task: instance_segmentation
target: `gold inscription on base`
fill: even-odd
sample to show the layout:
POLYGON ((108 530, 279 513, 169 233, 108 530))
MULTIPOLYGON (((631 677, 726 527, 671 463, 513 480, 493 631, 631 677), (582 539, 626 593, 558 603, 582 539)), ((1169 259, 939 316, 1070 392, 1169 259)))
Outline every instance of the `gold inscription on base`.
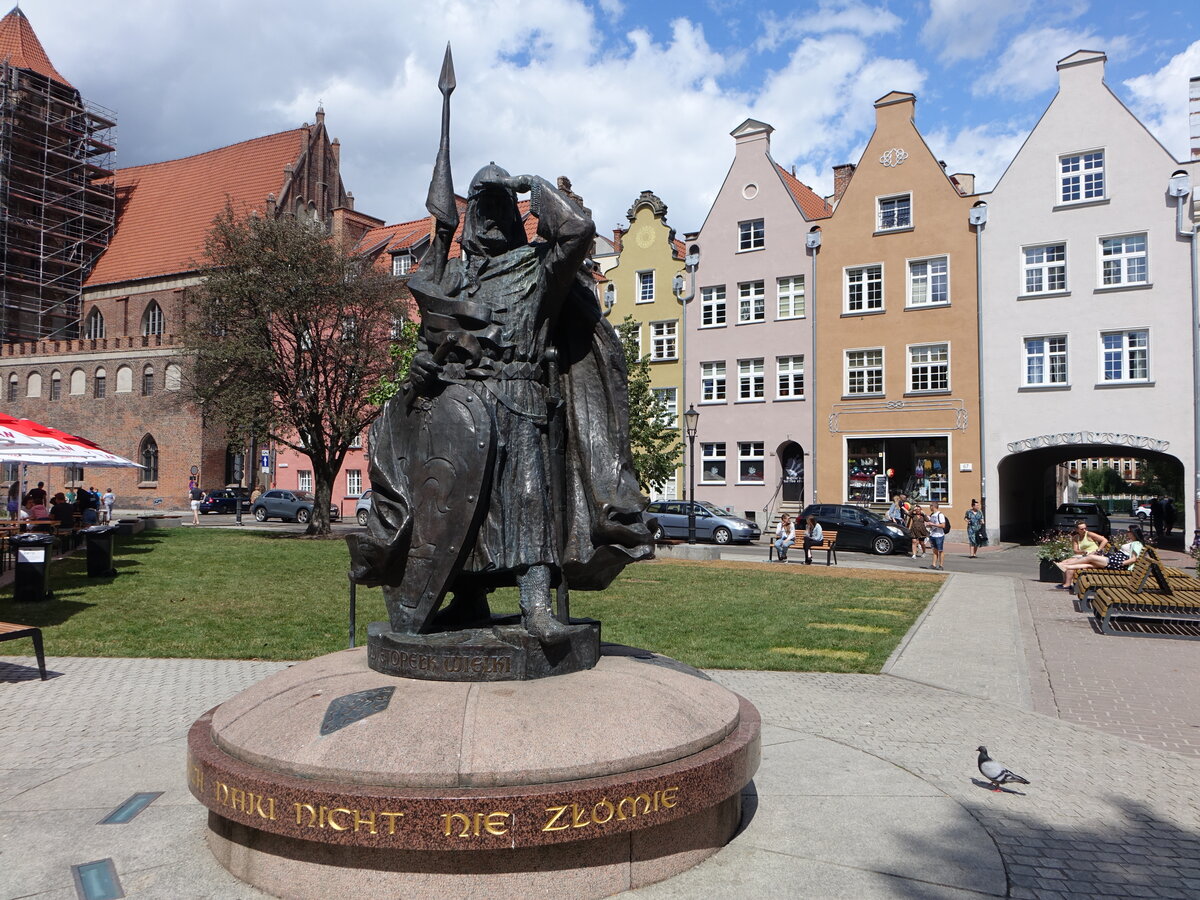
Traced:
POLYGON ((621 821, 675 807, 678 801, 678 787, 669 787, 650 794, 646 793, 621 798, 615 804, 606 797, 590 807, 576 803, 547 807, 546 812, 550 816, 540 831, 548 832, 582 828, 594 825, 603 825, 615 819, 621 821))
POLYGON ((507 834, 512 817, 510 812, 502 811, 495 811, 490 813, 477 812, 472 815, 464 813, 450 813, 442 814, 444 836, 455 836, 461 839, 472 837, 480 837, 483 832, 497 837, 507 834))

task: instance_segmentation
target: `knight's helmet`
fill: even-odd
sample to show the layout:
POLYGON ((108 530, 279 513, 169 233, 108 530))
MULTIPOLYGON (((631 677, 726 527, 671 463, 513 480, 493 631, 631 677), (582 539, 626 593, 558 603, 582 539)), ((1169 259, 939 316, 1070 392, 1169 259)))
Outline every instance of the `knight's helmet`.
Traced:
POLYGON ((518 208, 516 192, 494 184, 496 179, 509 177, 509 173, 493 161, 479 170, 472 179, 468 191, 468 207, 461 241, 465 249, 474 256, 482 248, 476 247, 476 236, 484 227, 479 215, 477 200, 486 193, 503 196, 507 202, 490 205, 490 212, 496 223, 508 238, 510 246, 519 246, 525 243, 525 234, 518 208))

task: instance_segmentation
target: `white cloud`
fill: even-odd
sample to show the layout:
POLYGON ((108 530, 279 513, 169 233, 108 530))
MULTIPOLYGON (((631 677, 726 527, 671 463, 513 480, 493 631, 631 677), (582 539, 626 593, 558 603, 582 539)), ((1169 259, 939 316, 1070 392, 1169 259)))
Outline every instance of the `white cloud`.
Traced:
POLYGON ((991 49, 1002 26, 1011 21, 1023 18, 1032 0, 1010 0, 1006 2, 985 2, 981 0, 930 0, 930 15, 921 32, 921 42, 935 51, 943 62, 953 62, 981 57, 991 49))
POLYGON ((1190 153, 1188 127, 1189 105, 1189 79, 1200 74, 1200 41, 1196 41, 1157 70, 1126 80, 1124 84, 1132 94, 1130 105, 1133 111, 1178 160, 1187 160, 1190 153))
POLYGON ((966 173, 975 175, 975 192, 991 191, 1028 136, 1028 130, 1004 123, 973 126, 958 130, 938 129, 924 135, 926 142, 936 157, 946 162, 946 169, 949 174, 966 173))
POLYGON ((1100 50, 1115 56, 1125 52, 1130 42, 1126 37, 1118 36, 1105 38, 1090 29, 1046 28, 1031 29, 1017 36, 1002 54, 994 70, 976 81, 971 92, 977 96, 991 95, 1027 99, 1054 88, 1057 83, 1056 62, 1079 49, 1100 50))
POLYGON ((762 34, 756 43, 756 49, 772 50, 784 43, 803 38, 809 35, 843 31, 864 36, 873 36, 895 32, 901 25, 902 20, 883 6, 872 6, 860 0, 819 0, 817 11, 793 16, 780 16, 770 10, 761 14, 762 34))

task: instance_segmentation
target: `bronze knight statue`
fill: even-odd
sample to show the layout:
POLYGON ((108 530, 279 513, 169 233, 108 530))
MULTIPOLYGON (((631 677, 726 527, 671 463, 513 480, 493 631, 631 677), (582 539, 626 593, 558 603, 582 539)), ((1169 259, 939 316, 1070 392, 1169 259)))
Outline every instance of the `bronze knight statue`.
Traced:
POLYGON ((646 501, 639 491, 629 449, 625 361, 617 334, 601 315, 585 263, 595 233, 594 223, 580 205, 542 177, 511 174, 491 163, 470 181, 458 256, 450 252, 459 217, 451 181, 448 132, 448 96, 454 85, 448 49, 441 85, 444 97, 442 140, 426 204, 436 223, 431 246, 409 283, 421 315, 419 345, 404 392, 390 400, 372 427, 370 474, 374 496, 367 534, 350 536, 353 581, 383 587, 392 632, 415 635, 488 625, 488 592, 502 585, 518 586, 524 628, 547 646, 566 640, 564 602, 553 616, 552 591, 604 589, 628 562, 652 555, 652 540, 639 515, 646 501), (516 200, 527 192, 540 241, 529 242, 516 200))

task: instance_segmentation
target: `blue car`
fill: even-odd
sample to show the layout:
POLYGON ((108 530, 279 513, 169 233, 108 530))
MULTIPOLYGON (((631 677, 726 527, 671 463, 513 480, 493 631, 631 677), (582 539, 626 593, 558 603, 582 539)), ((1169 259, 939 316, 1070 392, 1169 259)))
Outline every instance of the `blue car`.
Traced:
MULTIPOLYGON (((703 501, 694 501, 696 538, 721 544, 757 541, 761 535, 761 528, 757 523, 734 515, 710 503, 703 501)), ((655 539, 678 538, 686 539, 689 535, 688 522, 689 502, 676 500, 666 501, 651 502, 643 514, 643 518, 655 539)))

